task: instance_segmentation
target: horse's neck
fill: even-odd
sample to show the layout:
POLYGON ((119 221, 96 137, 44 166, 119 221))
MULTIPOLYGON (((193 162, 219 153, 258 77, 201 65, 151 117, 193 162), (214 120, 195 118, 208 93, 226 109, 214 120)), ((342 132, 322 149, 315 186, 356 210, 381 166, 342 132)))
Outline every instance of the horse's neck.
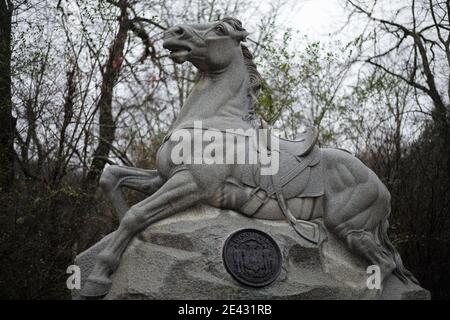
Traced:
POLYGON ((248 114, 248 109, 250 104, 250 100, 248 94, 249 78, 244 61, 238 60, 222 72, 213 74, 208 73, 204 73, 189 96, 174 124, 173 129, 190 127, 194 127, 194 122, 201 123, 203 128, 230 129, 248 129, 252 125, 243 118, 248 114))

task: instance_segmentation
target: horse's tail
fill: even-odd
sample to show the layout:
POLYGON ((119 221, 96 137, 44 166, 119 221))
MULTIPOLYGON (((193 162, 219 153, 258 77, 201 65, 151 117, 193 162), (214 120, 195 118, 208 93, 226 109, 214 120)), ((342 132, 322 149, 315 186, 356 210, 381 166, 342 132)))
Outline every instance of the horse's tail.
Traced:
POLYGON ((392 257, 395 263, 396 267, 393 271, 393 274, 399 278, 405 284, 411 281, 416 284, 419 285, 418 281, 411 272, 404 267, 402 260, 399 253, 390 240, 387 233, 389 225, 388 219, 389 213, 386 218, 381 221, 378 227, 378 238, 382 247, 386 249, 392 257))

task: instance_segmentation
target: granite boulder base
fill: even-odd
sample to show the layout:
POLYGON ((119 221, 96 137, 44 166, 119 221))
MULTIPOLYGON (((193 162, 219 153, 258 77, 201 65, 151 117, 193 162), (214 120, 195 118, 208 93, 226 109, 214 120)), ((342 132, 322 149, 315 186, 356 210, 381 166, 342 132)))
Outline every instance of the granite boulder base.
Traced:
MULTIPOLYGON (((112 277, 113 285, 105 299, 429 299, 429 292, 414 284, 405 285, 392 275, 385 282, 382 290, 370 290, 366 288, 367 275, 366 270, 367 264, 349 252, 341 242, 329 234, 319 246, 312 245, 300 238, 286 222, 250 219, 229 210, 221 210, 205 206, 200 206, 152 225, 133 239, 123 256, 119 267, 112 277), (270 235, 277 243, 281 250, 283 260, 281 273, 271 285, 263 288, 250 288, 236 282, 225 269, 222 258, 223 244, 231 233, 244 228, 258 229, 270 235)), ((92 270, 96 257, 108 241, 110 234, 89 249, 77 256, 75 263, 81 267, 82 285, 92 270)), ((83 299, 75 289, 73 293, 73 299, 83 299)))

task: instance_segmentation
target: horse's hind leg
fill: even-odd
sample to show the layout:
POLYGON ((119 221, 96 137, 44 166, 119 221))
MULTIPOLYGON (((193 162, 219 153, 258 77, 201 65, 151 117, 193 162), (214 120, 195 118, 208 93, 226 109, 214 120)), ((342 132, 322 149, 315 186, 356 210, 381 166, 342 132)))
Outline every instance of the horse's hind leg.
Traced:
POLYGON ((100 178, 99 183, 115 210, 117 217, 121 220, 129 208, 129 206, 126 201, 121 188, 125 187, 142 193, 149 196, 162 186, 163 180, 156 170, 148 170, 137 168, 122 166, 112 165, 105 168, 100 178))
POLYGON ((353 191, 347 202, 342 209, 341 213, 345 213, 345 218, 339 223, 335 223, 340 213, 336 212, 335 218, 331 221, 325 219, 326 226, 344 242, 351 251, 365 259, 372 265, 376 265, 380 268, 381 274, 381 282, 395 269, 396 265, 392 255, 382 245, 376 235, 389 209, 386 204, 386 199, 384 195, 374 195, 379 192, 375 185, 375 191, 369 192, 367 186, 357 186, 353 191))
POLYGON ((352 163, 334 163, 327 169, 327 184, 324 223, 328 230, 339 237, 351 251, 367 260, 370 264, 379 266, 381 273, 381 281, 395 269, 396 265, 393 256, 380 242, 376 235, 387 217, 390 204, 390 195, 387 189, 378 179, 375 174, 366 168, 358 161, 352 163))
POLYGON ((344 240, 348 245, 351 250, 356 253, 370 261, 372 265, 376 265, 380 268, 381 276, 381 282, 389 275, 393 272, 396 267, 396 265, 391 255, 382 247, 378 244, 376 240, 372 231, 358 230, 359 231, 353 230, 348 232, 344 237, 343 235, 344 240))
POLYGON ((88 297, 97 297, 105 295, 109 292, 111 281, 109 278, 119 264, 121 255, 125 250, 133 236, 151 224, 157 221, 170 216, 192 206, 201 201, 206 193, 201 191, 194 179, 192 175, 189 171, 180 171, 171 178, 151 196, 130 208, 120 223, 119 227, 103 250, 98 255, 96 263, 81 292, 82 295, 88 297))

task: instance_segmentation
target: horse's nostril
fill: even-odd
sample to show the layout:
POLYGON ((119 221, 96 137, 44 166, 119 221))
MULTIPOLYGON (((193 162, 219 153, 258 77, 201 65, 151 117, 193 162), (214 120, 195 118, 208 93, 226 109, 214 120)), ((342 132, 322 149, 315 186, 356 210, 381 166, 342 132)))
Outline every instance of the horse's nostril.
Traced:
POLYGON ((184 33, 184 31, 182 27, 178 26, 176 27, 175 27, 173 31, 174 33, 175 34, 179 36, 183 35, 184 33))
POLYGON ((166 31, 165 36, 167 38, 175 37, 179 39, 180 39, 186 36, 187 32, 186 33, 186 29, 181 26, 175 26, 173 27, 172 27, 166 31))
POLYGON ((185 33, 184 29, 180 26, 176 26, 171 28, 165 32, 165 36, 166 38, 175 37, 182 37, 185 33))

